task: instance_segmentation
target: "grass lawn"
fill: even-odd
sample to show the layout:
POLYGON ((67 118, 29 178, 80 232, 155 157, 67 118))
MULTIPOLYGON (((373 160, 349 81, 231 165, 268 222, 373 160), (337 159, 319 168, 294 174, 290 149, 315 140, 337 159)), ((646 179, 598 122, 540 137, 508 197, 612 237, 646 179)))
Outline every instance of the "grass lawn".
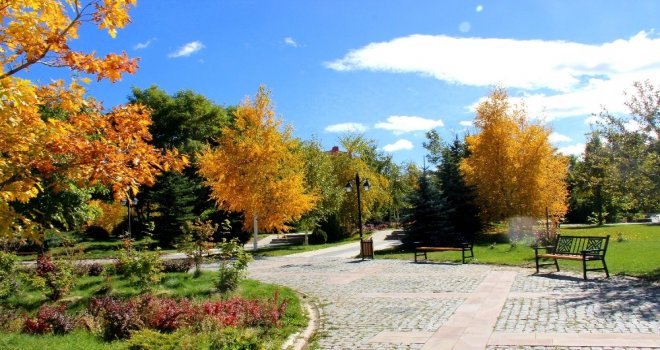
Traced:
MULTIPOLYGON (((304 313, 297 294, 292 290, 285 287, 262 283, 255 280, 246 279, 241 282, 238 289, 231 295, 239 296, 250 299, 272 299, 274 292, 278 291, 280 300, 288 299, 286 312, 282 319, 282 327, 268 330, 264 342, 267 349, 276 348, 291 334, 307 326, 307 319, 304 313)), ((0 322, 0 349, 7 349, 120 349, 125 348, 125 341, 106 342, 99 336, 83 330, 77 330, 67 335, 33 335, 17 332, 8 332, 6 326, 0 322)), ((154 295, 180 298, 184 297, 199 301, 208 300, 218 300, 224 297, 214 291, 214 283, 217 277, 217 272, 204 272, 197 278, 193 278, 192 274, 184 273, 167 273, 154 291, 154 295)), ((76 286, 69 296, 62 300, 69 305, 68 310, 73 313, 82 312, 90 300, 103 285, 103 277, 80 277, 77 282, 76 286)), ((0 306, 18 310, 18 314, 25 312, 31 314, 48 300, 39 291, 29 290, 18 296, 5 301, 0 306)), ((138 290, 117 276, 112 282, 112 290, 107 295, 125 298, 138 295, 138 290)), ((194 334, 189 337, 205 337, 209 334, 194 334)))
MULTIPOLYGON (((591 226, 568 226, 560 228, 560 233, 566 235, 591 236, 600 236, 611 235, 606 256, 606 261, 611 274, 627 275, 656 280, 660 280, 660 225, 644 224, 621 224, 617 225, 591 226)), ((475 259, 471 262, 478 263, 519 266, 535 268, 534 250, 529 245, 521 244, 514 246, 507 242, 507 238, 502 229, 495 232, 480 235, 477 239, 474 248, 475 259)), ((428 252, 429 260, 438 261, 461 262, 460 252, 428 252)), ((380 251, 376 253, 378 258, 413 260, 413 251, 380 251)), ((559 260, 560 268, 573 271, 582 271, 582 262, 559 260)), ((551 272, 553 267, 546 267, 551 272)))
MULTIPOLYGON (((116 258, 118 255, 122 244, 121 240, 117 238, 118 239, 98 240, 83 240, 75 245, 74 250, 82 249, 84 259, 95 259, 116 258)), ((134 242, 134 247, 141 250, 153 247, 154 241, 149 239, 142 239, 134 242)), ((37 259, 37 255, 35 251, 33 254, 23 254, 19 255, 19 260, 24 261, 32 261, 37 259)), ((64 248, 60 247, 52 247, 50 251, 53 256, 64 255, 65 253, 64 248)), ((169 249, 167 250, 161 250, 162 253, 173 253, 177 250, 169 249)))

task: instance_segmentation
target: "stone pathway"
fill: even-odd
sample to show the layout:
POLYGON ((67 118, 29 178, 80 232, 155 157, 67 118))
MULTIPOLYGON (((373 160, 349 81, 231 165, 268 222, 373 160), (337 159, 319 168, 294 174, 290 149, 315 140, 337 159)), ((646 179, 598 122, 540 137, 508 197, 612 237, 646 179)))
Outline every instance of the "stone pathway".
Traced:
POLYGON ((410 261, 386 260, 358 260, 320 252, 315 256, 294 256, 275 258, 260 258, 249 266, 250 277, 268 282, 287 285, 312 297, 321 310, 321 328, 317 343, 320 349, 480 349, 496 350, 513 349, 535 350, 566 349, 660 349, 660 288, 635 279, 617 277, 584 281, 578 275, 558 274, 535 276, 532 270, 488 265, 427 263, 415 264, 410 261))

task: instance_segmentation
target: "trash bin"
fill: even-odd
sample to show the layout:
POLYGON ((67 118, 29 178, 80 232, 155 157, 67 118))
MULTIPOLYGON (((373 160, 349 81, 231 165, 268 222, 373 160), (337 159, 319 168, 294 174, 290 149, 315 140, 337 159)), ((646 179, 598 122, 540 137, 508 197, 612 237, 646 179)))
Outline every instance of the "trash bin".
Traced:
POLYGON ((373 241, 370 237, 369 239, 362 239, 360 243, 360 254, 363 261, 365 258, 369 258, 374 259, 373 241))

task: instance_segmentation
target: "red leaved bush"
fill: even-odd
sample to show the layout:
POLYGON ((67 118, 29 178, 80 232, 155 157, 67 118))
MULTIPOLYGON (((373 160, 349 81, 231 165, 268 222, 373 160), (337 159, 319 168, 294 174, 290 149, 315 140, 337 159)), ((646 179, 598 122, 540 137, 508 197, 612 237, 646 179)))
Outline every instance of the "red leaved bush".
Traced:
POLYGON ((101 324, 103 328, 104 338, 108 340, 125 339, 129 337, 131 331, 138 330, 143 327, 143 323, 140 317, 139 303, 134 299, 125 301, 109 297, 102 298, 94 298, 88 306, 88 310, 92 316, 100 318, 102 320, 101 324))
POLYGON ((144 323, 150 328, 161 331, 170 332, 191 324, 191 322, 198 313, 197 309, 188 299, 183 299, 179 301, 169 298, 155 298, 152 296, 144 296, 141 298, 142 310, 142 316, 145 321, 144 323))
POLYGON ((25 317, 24 329, 27 333, 42 334, 53 332, 57 334, 64 334, 70 332, 74 327, 73 318, 69 316, 65 313, 66 305, 63 304, 55 307, 53 307, 46 305, 42 305, 38 311, 36 317, 34 318, 25 317))
POLYGON ((257 300, 250 300, 239 298, 234 298, 222 301, 206 302, 202 304, 202 309, 205 315, 209 316, 218 323, 219 326, 247 327, 252 326, 280 326, 280 321, 286 310, 287 304, 287 299, 278 304, 279 293, 276 291, 273 298, 267 303, 261 302, 257 300))

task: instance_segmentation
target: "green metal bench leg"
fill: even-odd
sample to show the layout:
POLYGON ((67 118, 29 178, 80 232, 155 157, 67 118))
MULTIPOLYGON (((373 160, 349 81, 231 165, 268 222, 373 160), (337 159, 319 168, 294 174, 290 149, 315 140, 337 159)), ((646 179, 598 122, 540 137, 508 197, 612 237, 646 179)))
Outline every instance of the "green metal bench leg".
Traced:
POLYGON ((607 266, 605 261, 604 258, 602 260, 603 266, 605 270, 607 278, 611 277, 609 275, 609 274, 607 266))

